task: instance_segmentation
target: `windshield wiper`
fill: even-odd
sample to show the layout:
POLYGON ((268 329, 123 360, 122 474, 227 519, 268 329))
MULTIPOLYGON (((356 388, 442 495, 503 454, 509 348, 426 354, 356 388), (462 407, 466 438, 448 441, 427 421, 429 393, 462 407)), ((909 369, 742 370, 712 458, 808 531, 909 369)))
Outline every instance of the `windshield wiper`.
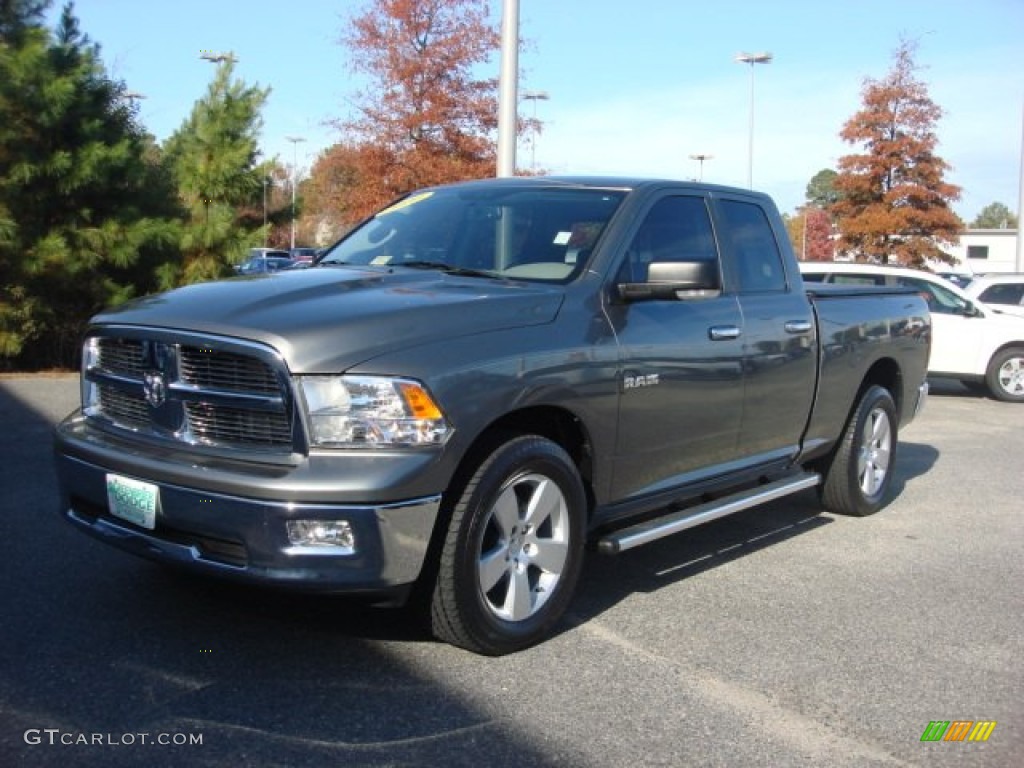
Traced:
POLYGON ((499 275, 490 271, 480 270, 452 265, 445 262, 425 260, 401 261, 388 266, 408 267, 418 269, 431 269, 446 272, 444 273, 460 276, 482 277, 493 279, 504 279, 499 275))

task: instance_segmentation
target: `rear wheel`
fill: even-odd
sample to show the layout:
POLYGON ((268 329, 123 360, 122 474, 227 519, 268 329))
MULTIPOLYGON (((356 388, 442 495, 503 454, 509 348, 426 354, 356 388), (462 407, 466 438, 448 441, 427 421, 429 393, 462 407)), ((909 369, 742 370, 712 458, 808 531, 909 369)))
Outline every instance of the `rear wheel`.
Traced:
POLYGON ((582 564, 586 497, 578 472, 570 457, 555 443, 537 436, 518 436, 497 447, 481 464, 455 503, 444 544, 431 603, 431 623, 435 637, 481 654, 499 655, 520 650, 541 641, 559 620, 571 600, 582 564))
POLYGON ((996 353, 990 362, 986 377, 986 384, 991 395, 998 400, 1010 402, 1024 402, 1024 348, 1010 348, 996 353))
POLYGON ((825 470, 823 484, 819 490, 825 508, 835 513, 859 516, 866 516, 877 512, 883 504, 891 483, 891 471, 897 443, 897 426, 895 405, 889 392, 880 386, 871 386, 862 394, 846 427, 841 441, 825 470))

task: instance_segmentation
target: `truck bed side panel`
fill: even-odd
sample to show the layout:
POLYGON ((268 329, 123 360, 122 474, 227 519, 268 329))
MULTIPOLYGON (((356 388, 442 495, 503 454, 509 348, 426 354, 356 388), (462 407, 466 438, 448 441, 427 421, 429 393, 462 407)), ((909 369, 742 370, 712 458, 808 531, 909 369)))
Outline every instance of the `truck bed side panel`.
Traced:
POLYGON ((818 320, 821 356, 818 392, 805 440, 805 452, 820 453, 829 448, 840 435, 865 378, 871 371, 896 378, 893 395, 899 409, 901 425, 912 419, 918 387, 925 374, 930 346, 931 324, 926 303, 916 293, 878 289, 831 290, 831 286, 816 287, 809 294, 818 320))

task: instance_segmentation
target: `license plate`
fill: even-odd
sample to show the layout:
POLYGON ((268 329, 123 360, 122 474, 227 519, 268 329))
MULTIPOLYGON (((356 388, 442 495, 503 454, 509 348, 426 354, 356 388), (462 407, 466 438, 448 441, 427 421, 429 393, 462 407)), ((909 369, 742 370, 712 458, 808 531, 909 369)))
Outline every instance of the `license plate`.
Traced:
POLYGON ((114 516, 150 530, 155 528, 157 510, 159 506, 159 487, 153 484, 113 474, 106 474, 107 495, 111 514, 114 516))

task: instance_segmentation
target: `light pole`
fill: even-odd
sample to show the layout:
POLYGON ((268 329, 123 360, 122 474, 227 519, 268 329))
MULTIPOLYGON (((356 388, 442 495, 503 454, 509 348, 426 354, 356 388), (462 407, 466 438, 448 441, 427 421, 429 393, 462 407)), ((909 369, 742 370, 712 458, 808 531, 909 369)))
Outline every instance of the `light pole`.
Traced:
POLYGON ((496 177, 510 177, 515 175, 516 155, 516 140, 518 73, 519 22, 519 0, 503 0, 501 28, 501 55, 499 81, 497 140, 498 138, 496 173, 496 177))
POLYGON ((699 153, 697 154, 691 154, 690 158, 699 162, 699 170, 698 181, 703 181, 703 165, 705 161, 713 158, 714 156, 710 154, 699 153))
POLYGON ((522 93, 521 98, 524 102, 528 100, 533 102, 533 123, 531 136, 530 140, 531 156, 530 164, 531 172, 535 172, 536 168, 535 157, 535 151, 537 128, 537 101, 541 100, 546 101, 550 99, 549 94, 545 91, 541 91, 527 90, 522 93))
POLYGON ((1022 105, 1022 125, 1021 152, 1019 172, 1018 215, 1015 262, 1016 272, 1024 272, 1024 105, 1022 105))
POLYGON ((295 220, 296 196, 297 170, 297 144, 306 141, 304 137, 292 136, 287 136, 285 139, 293 144, 292 192, 291 209, 291 248, 295 249, 295 231, 296 227, 295 220))
POLYGON ((268 243, 267 214, 267 188, 270 180, 268 176, 264 175, 262 180, 263 190, 263 218, 264 240, 264 248, 266 248, 268 243))
POLYGON ((753 156, 754 116, 754 64, 766 64, 772 61, 772 53, 764 52, 753 54, 743 52, 738 54, 734 59, 738 62, 750 65, 750 96, 749 119, 748 158, 748 188, 753 188, 752 174, 753 156))

